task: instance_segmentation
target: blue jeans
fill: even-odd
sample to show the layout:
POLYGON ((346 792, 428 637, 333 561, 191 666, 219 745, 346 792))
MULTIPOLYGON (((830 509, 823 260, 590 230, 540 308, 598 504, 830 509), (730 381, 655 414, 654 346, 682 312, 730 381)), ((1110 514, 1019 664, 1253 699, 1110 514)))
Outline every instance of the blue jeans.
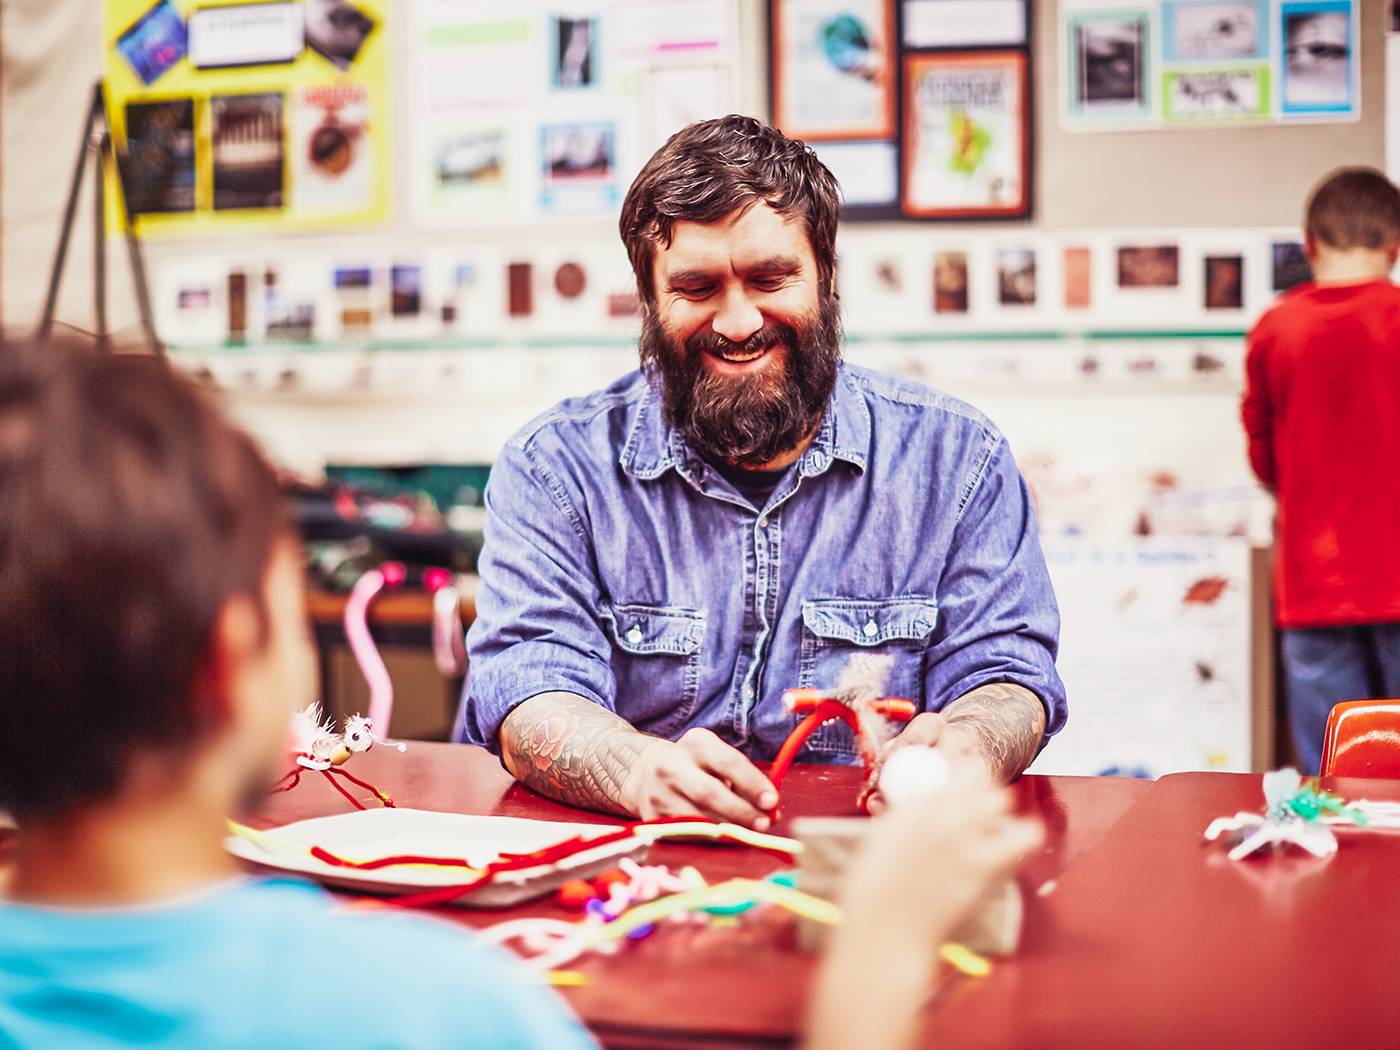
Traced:
POLYGON ((1315 774, 1319 771, 1323 736, 1328 713, 1336 703, 1347 700, 1400 697, 1400 623, 1355 626, 1281 630, 1281 648, 1283 680, 1290 724, 1303 772, 1315 774))

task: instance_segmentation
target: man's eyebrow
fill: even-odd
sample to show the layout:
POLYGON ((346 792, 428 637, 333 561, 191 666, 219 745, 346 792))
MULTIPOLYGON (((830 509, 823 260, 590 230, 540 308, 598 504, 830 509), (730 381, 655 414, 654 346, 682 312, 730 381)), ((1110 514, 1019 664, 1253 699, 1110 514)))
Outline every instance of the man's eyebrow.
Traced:
POLYGON ((715 273, 698 269, 687 269, 668 274, 666 280, 667 285, 674 288, 683 285, 694 285, 714 281, 715 273))
POLYGON ((794 256, 774 256, 759 261, 750 266, 744 268, 747 276, 782 275, 788 275, 800 272, 802 265, 800 259, 794 256))

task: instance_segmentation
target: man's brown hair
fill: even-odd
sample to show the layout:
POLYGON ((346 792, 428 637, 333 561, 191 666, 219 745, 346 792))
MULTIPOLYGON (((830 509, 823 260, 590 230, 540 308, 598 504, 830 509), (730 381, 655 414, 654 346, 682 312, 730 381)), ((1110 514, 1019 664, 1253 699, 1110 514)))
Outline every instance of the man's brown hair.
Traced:
POLYGON ((689 125, 672 136, 649 160, 632 183, 622 208, 619 226, 636 277, 640 296, 648 311, 655 305, 653 266, 657 244, 669 245, 675 222, 714 223, 761 200, 785 217, 802 219, 818 266, 819 290, 823 297, 832 290, 835 267, 835 241, 840 203, 836 180, 808 146, 751 117, 732 115, 689 125))
POLYGON ((1366 167, 1348 167, 1332 172, 1313 190, 1306 207, 1305 230, 1310 239, 1322 245, 1343 251, 1357 248, 1386 250, 1400 243, 1400 191, 1378 170, 1366 167))
POLYGON ((250 595, 262 612, 262 586, 272 550, 287 528, 275 475, 250 438, 230 425, 198 389, 159 357, 105 353, 78 341, 0 341, 0 805, 21 820, 62 816, 118 792, 134 755, 146 751, 173 755, 197 742, 213 720, 194 694, 221 609, 234 595, 250 595))

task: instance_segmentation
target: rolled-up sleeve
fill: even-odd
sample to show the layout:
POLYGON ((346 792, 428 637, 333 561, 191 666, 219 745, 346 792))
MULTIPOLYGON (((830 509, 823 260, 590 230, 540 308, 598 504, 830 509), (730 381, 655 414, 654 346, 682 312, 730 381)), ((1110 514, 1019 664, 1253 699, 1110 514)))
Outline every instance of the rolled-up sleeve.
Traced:
POLYGON ((497 750, 500 725, 517 704, 542 693, 567 690, 614 710, 615 684, 608 657, 610 651, 598 613, 600 601, 595 558, 588 532, 561 479, 527 448, 508 444, 493 467, 486 493, 486 517, 475 620, 468 634, 468 674, 455 736, 460 741, 497 750))
POLYGON ((955 526, 938 594, 939 623, 927 670, 926 693, 931 709, 938 710, 977 687, 996 682, 1015 683, 1033 692, 1046 707, 1046 737, 1060 730, 1068 714, 1064 687, 1054 664, 1058 648, 1059 612, 1038 536, 1031 495, 1004 440, 998 436, 955 526))

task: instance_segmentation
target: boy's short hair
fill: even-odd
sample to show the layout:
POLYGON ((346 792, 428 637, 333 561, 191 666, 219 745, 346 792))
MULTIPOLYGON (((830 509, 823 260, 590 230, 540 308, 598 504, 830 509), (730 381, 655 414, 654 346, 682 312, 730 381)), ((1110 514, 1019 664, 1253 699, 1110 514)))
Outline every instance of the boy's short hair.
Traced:
POLYGON ((1384 250, 1400 243, 1400 191, 1378 170, 1366 167, 1341 168, 1329 175, 1313 190, 1306 207, 1305 230, 1309 237, 1320 244, 1342 251, 1358 248, 1384 250))
POLYGON ((20 820, 58 817, 116 794, 136 752, 174 754, 198 741, 215 715, 194 696, 197 673, 207 658, 218 614, 233 595, 249 595, 263 617, 262 586, 272 550, 287 528, 275 474, 248 436, 231 426, 195 386, 158 356, 104 353, 85 343, 0 340, 0 806, 20 820))

